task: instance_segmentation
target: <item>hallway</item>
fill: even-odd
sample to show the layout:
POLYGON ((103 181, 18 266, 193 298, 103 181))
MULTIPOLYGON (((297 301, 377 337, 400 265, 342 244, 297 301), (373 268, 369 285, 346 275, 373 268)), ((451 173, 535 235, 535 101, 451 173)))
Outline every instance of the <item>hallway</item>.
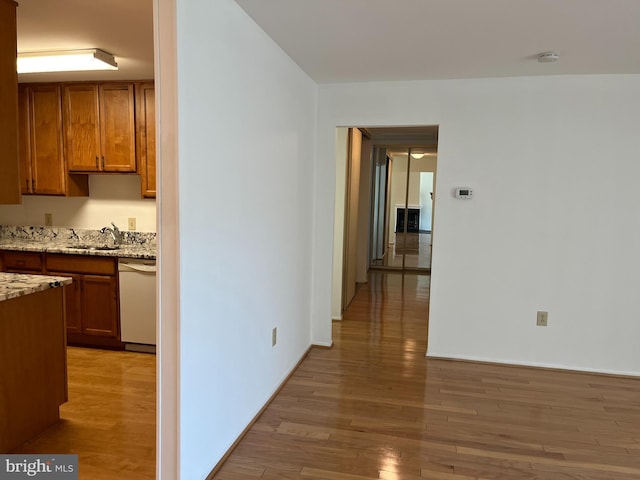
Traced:
POLYGON ((640 478, 640 383, 637 379, 432 359, 425 359, 430 276, 371 273, 369 282, 360 289, 341 322, 333 322, 333 349, 314 348, 213 478, 220 480, 255 479, 293 479, 338 480, 397 479, 470 480, 474 479, 621 480, 640 478))

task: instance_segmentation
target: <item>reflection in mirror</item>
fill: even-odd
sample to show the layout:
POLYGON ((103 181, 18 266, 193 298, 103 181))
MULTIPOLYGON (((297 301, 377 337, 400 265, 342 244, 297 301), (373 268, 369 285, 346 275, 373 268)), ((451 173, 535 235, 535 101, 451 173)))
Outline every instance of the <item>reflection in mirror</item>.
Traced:
POLYGON ((386 232, 386 227, 388 220, 386 210, 387 196, 388 169, 390 160, 388 159, 385 148, 375 148, 373 158, 374 165, 373 174, 371 240, 371 254, 370 265, 382 265, 387 249, 388 242, 386 232))
POLYGON ((407 147, 374 147, 374 160, 372 199, 371 267, 383 268, 420 270, 431 269, 431 245, 433 226, 433 198, 436 164, 435 152, 427 152, 423 149, 407 147))

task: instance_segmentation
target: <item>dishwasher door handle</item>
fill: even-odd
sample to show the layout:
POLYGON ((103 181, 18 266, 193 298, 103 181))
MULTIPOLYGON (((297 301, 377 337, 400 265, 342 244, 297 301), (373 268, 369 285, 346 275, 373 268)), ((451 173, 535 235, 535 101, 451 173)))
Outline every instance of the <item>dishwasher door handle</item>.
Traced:
POLYGON ((118 264, 120 272, 125 272, 130 271, 148 273, 156 273, 156 265, 149 265, 138 263, 130 263, 122 262, 118 264))

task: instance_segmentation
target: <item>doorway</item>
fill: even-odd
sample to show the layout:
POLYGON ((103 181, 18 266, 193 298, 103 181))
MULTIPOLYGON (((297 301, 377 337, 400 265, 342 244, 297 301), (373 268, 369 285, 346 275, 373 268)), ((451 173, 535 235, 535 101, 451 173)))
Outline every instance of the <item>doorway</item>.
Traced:
POLYGON ((415 127, 336 127, 336 186, 334 232, 334 252, 331 313, 333 320, 340 320, 360 284, 367 282, 368 270, 373 269, 430 274, 434 216, 438 126, 415 127))
POLYGON ((430 273, 434 218, 435 182, 437 166, 437 144, 429 143, 420 145, 392 145, 374 144, 372 157, 371 206, 370 252, 369 267, 373 269, 412 271, 419 273, 430 273))

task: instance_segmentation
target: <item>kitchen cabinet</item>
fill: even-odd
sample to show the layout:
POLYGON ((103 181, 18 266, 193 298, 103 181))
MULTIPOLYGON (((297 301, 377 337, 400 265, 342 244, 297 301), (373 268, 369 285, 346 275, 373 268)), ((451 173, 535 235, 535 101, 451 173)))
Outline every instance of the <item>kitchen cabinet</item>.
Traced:
POLYGON ((67 337, 71 334, 78 335, 82 334, 82 305, 83 301, 82 292, 82 284, 83 276, 79 274, 64 273, 56 276, 72 277, 72 284, 65 287, 65 304, 67 337))
MULTIPOLYGON (((68 400, 66 352, 64 324, 64 303, 62 288, 48 288, 43 290, 0 301, 0 410, 0 452, 11 452, 60 420, 59 407, 68 400)), ((5 283, 14 280, 6 275, 0 275, 5 283)), ((41 281, 46 284, 50 279, 41 281)))
POLYGON ((43 274, 56 276, 71 277, 74 283, 65 287, 65 303, 67 338, 67 344, 121 349, 125 346, 120 340, 120 324, 118 284, 117 257, 106 257, 0 250, 0 270, 12 273, 43 274))
POLYGON ((84 175, 68 175, 64 159, 61 98, 61 86, 55 85, 19 85, 19 124, 21 189, 23 194, 88 196, 88 177, 84 175))
POLYGON ((0 204, 17 204, 21 202, 20 181, 18 153, 18 102, 16 62, 17 41, 16 18, 16 9, 17 3, 11 0, 0 0, 0 148, 0 204))
POLYGON ((67 154, 67 167, 70 172, 121 172, 136 173, 134 93, 134 85, 130 83, 119 83, 89 84, 65 84, 63 95, 63 116, 65 137, 65 147, 67 154))
POLYGON ((83 275, 83 288, 82 302, 84 307, 82 319, 82 333, 88 335, 104 336, 115 338, 119 337, 118 304, 118 290, 116 277, 104 275, 83 275))
POLYGON ((35 252, 22 252, 6 251, 2 256, 3 271, 13 273, 40 274, 43 269, 42 254, 35 252))
POLYGON ((67 343, 74 345, 97 346, 116 348, 121 348, 118 291, 117 262, 116 258, 58 254, 46 254, 45 259, 45 272, 50 275, 73 277, 73 283, 71 287, 67 287, 66 298, 67 330, 67 343))
POLYGON ((155 91, 153 82, 141 83, 136 85, 136 134, 137 150, 138 172, 141 178, 141 188, 142 196, 146 198, 156 198, 156 136, 155 113, 155 91))

